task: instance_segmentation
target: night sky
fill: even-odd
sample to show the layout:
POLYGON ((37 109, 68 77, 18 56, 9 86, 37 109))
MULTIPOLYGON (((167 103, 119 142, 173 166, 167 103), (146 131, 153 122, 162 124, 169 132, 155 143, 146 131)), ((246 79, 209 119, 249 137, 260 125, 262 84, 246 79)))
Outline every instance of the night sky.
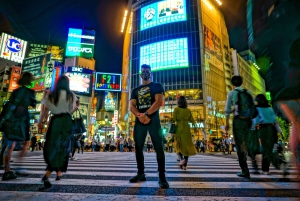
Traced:
POLYGON ((56 44, 65 47, 69 28, 83 28, 89 30, 96 30, 95 54, 94 57, 96 61, 96 71, 113 72, 117 73, 121 72, 123 40, 123 36, 120 31, 124 13, 127 7, 128 0, 88 0, 84 1, 74 0, 32 0, 28 1, 20 0, 0 0, 0 32, 5 32, 28 41, 33 41, 45 44, 56 44))

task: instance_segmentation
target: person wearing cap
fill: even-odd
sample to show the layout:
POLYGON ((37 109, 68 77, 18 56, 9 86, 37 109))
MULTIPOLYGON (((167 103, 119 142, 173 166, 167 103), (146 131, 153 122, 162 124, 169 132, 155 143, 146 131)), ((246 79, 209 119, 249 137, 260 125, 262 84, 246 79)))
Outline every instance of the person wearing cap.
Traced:
POLYGON ((152 141, 156 154, 158 164, 159 180, 159 186, 162 188, 169 188, 169 185, 166 179, 165 174, 165 159, 163 143, 163 136, 160 123, 159 114, 159 109, 162 105, 164 98, 164 90, 163 86, 159 83, 155 83, 150 81, 151 75, 151 67, 144 63, 141 67, 141 71, 142 85, 132 90, 130 101, 130 110, 136 117, 134 129, 135 153, 136 154, 137 168, 138 170, 137 175, 130 179, 130 182, 134 183, 135 182, 146 181, 144 169, 144 160, 143 149, 145 140, 148 132, 150 134, 152 141))

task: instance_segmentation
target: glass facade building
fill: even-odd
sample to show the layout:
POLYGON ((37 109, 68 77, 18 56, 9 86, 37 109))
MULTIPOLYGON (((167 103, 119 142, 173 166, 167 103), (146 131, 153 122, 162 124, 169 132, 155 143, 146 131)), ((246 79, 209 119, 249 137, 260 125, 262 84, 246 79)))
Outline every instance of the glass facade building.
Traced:
MULTIPOLYGON (((163 129, 167 130, 168 121, 172 118, 173 109, 177 106, 177 97, 181 95, 186 96, 188 102, 188 106, 191 111, 196 122, 195 126, 199 128, 199 132, 194 135, 208 140, 214 138, 220 138, 224 132, 225 118, 223 110, 226 99, 227 93, 231 88, 225 80, 233 75, 232 65, 228 56, 230 55, 229 46, 229 39, 225 21, 222 14, 213 2, 209 0, 133 0, 129 3, 130 17, 128 20, 124 43, 123 66, 122 74, 129 77, 123 84, 128 90, 122 91, 121 106, 121 120, 126 121, 126 112, 128 112, 128 102, 131 90, 141 84, 140 71, 140 66, 145 63, 152 67, 152 81, 161 83, 165 90, 165 100, 163 105, 160 110, 160 116, 163 129)), ((129 116, 129 126, 134 124, 134 118, 129 116)))

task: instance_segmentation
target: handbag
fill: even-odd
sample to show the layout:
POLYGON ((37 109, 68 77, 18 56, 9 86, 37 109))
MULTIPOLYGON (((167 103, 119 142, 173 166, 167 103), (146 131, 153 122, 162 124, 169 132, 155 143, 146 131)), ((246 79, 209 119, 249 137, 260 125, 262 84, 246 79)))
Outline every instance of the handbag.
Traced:
POLYGON ((79 113, 80 118, 74 119, 76 118, 72 119, 73 125, 72 130, 72 134, 81 134, 87 131, 84 124, 83 119, 81 115, 79 110, 77 110, 79 113))
POLYGON ((175 134, 176 132, 176 127, 175 123, 171 123, 169 130, 168 134, 169 133, 175 134))
MULTIPOLYGON (((4 132, 5 137, 10 141, 24 141, 26 138, 25 129, 23 125, 23 118, 27 118, 22 114, 19 113, 25 109, 22 105, 18 105, 19 103, 23 98, 14 100, 15 95, 12 95, 10 99, 3 107, 3 109, 0 115, 1 121, 2 123, 0 127, 0 131, 4 132), (16 105, 12 105, 13 101, 14 101, 16 105)), ((21 97, 23 97, 25 93, 26 90, 23 90, 21 97)))

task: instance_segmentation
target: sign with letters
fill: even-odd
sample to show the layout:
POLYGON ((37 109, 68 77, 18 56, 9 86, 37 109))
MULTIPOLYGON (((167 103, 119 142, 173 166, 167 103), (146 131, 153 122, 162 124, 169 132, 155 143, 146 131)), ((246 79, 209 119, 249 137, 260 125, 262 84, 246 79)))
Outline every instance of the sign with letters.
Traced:
POLYGON ((0 58, 2 58, 13 61, 18 63, 22 63, 22 62, 25 57, 25 55, 27 47, 27 42, 25 41, 10 35, 5 33, 2 33, 0 43, 0 58))
POLYGON ((96 31, 79 29, 70 28, 69 31, 68 35, 68 39, 66 49, 66 56, 72 57, 73 56, 77 56, 85 58, 93 58, 94 54, 95 33, 95 32, 96 31))
POLYGON ((120 74, 106 73, 98 72, 96 73, 95 90, 112 91, 121 91, 121 81, 122 75, 120 74))

